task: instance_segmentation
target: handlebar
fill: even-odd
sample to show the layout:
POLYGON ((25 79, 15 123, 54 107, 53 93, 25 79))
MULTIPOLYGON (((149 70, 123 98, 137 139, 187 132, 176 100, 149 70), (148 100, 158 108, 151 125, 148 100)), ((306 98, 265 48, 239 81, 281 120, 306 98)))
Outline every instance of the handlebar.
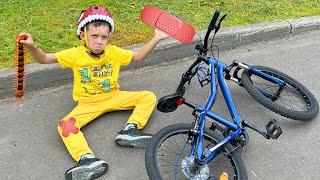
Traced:
POLYGON ((220 15, 220 11, 216 10, 211 20, 206 33, 203 44, 201 43, 196 45, 195 49, 199 50, 198 58, 197 59, 182 76, 181 80, 178 87, 176 91, 177 94, 183 95, 185 90, 184 86, 186 82, 189 82, 196 73, 196 71, 194 72, 192 72, 193 68, 197 66, 200 62, 204 62, 208 64, 209 64, 207 57, 208 45, 208 40, 212 30, 216 30, 214 32, 215 35, 217 33, 220 28, 221 23, 225 18, 228 15, 226 14, 225 14, 221 17, 219 21, 218 20, 218 19, 220 15))
POLYGON ((211 20, 209 25, 204 39, 204 43, 196 46, 196 49, 200 51, 200 54, 206 54, 208 50, 208 40, 212 30, 216 30, 214 32, 215 35, 219 30, 221 25, 221 23, 225 18, 228 15, 226 14, 225 14, 221 17, 219 21, 218 20, 219 16, 220 16, 220 11, 218 10, 216 10, 211 20), (216 22, 218 21, 218 23, 216 22))
POLYGON ((207 49, 207 44, 209 36, 212 30, 214 30, 216 27, 216 23, 220 14, 220 12, 219 11, 215 11, 215 12, 208 27, 205 37, 204 42, 204 48, 207 49))

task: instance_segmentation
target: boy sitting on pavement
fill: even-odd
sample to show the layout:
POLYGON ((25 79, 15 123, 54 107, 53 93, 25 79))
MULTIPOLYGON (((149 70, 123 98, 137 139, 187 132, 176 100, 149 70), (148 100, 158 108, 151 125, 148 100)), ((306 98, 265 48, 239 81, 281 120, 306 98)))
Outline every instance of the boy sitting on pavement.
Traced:
POLYGON ((95 157, 92 151, 89 147, 80 129, 82 127, 104 113, 117 110, 127 110, 134 109, 124 128, 115 139, 115 143, 119 146, 123 147, 138 148, 144 148, 152 138, 151 134, 144 133, 140 131, 146 124, 152 112, 156 102, 156 96, 151 92, 145 91, 135 92, 121 91, 118 81, 120 67, 128 65, 132 60, 137 61, 141 61, 151 52, 158 42, 168 37, 168 35, 155 29, 154 37, 147 43, 135 51, 125 50, 108 43, 110 35, 114 30, 114 23, 110 12, 103 6, 92 6, 82 12, 78 21, 77 36, 86 43, 83 45, 55 53, 46 53, 35 45, 30 34, 26 33, 21 33, 27 35, 27 39, 19 41, 28 48, 34 59, 43 64, 59 63, 62 68, 72 68, 74 78, 73 91, 73 99, 78 102, 77 106, 66 116, 58 122, 58 131, 71 156, 79 163, 65 172, 66 179, 90 179, 102 176, 108 171, 108 163, 95 157))

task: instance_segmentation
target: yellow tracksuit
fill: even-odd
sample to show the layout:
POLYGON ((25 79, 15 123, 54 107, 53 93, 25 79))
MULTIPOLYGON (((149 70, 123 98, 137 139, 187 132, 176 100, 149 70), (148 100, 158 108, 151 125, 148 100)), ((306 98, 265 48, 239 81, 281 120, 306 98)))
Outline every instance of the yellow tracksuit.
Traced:
POLYGON ((78 105, 65 117, 58 122, 58 131, 71 156, 77 161, 80 159, 81 155, 92 152, 87 143, 80 129, 82 127, 93 120, 97 117, 107 112, 119 110, 124 110, 135 109, 127 122, 137 124, 139 129, 143 128, 146 124, 154 108, 156 101, 156 97, 152 92, 144 91, 137 92, 119 91, 120 87, 118 81, 119 72, 121 67, 129 64, 132 58, 132 51, 122 49, 112 45, 107 45, 104 54, 99 57, 93 57, 86 52, 87 50, 84 46, 68 49, 55 54, 62 68, 72 68, 74 77, 73 92, 74 100, 78 101, 78 105))

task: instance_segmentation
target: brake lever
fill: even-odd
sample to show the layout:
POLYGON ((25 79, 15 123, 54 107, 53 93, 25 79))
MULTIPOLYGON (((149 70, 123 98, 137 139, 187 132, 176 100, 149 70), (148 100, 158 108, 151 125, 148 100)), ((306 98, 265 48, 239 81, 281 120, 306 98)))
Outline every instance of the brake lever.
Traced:
POLYGON ((220 19, 217 25, 215 25, 215 33, 217 33, 221 26, 221 22, 224 20, 227 15, 228 14, 224 14, 220 19))
POLYGON ((218 10, 216 10, 211 21, 209 25, 209 29, 213 30, 214 29, 216 28, 216 23, 218 18, 220 14, 220 11, 218 10))

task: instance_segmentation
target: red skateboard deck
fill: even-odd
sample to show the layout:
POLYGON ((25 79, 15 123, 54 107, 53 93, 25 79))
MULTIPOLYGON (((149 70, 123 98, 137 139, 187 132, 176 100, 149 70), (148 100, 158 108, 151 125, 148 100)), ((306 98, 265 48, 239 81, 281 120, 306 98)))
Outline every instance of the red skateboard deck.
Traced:
POLYGON ((154 6, 147 6, 142 10, 141 15, 141 20, 145 23, 166 33, 179 41, 183 43, 188 43, 192 42, 193 39, 195 34, 195 30, 192 25, 189 24, 172 15, 167 12, 160 9, 154 6))

